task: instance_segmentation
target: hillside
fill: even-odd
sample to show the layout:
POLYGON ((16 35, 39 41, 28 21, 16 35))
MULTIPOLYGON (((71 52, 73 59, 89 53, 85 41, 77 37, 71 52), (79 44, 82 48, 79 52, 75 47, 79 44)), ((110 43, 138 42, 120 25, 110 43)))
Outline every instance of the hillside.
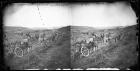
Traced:
POLYGON ((111 67, 116 68, 121 68, 121 69, 129 67, 134 65, 137 61, 137 45, 138 45, 136 33, 138 32, 136 29, 137 26, 135 25, 131 26, 129 26, 121 28, 123 27, 118 27, 111 29, 104 29, 98 30, 91 27, 87 29, 86 29, 87 27, 74 26, 74 28, 72 25, 71 34, 71 55, 72 61, 71 61, 73 68, 109 68, 111 67))

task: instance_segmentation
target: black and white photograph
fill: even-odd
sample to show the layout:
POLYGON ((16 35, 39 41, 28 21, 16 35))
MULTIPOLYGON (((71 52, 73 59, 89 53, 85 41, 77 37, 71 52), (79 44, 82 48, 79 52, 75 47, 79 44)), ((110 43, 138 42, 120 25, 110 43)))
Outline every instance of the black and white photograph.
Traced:
POLYGON ((133 70, 138 71, 138 58, 139 54, 138 50, 139 46, 138 40, 139 36, 139 28, 137 12, 137 6, 133 6, 131 2, 91 2, 83 3, 85 2, 67 3, 59 2, 54 3, 48 2, 50 3, 12 3, 5 6, 2 10, 2 21, 1 25, 2 29, 0 34, 2 38, 1 47, 1 59, 0 68, 8 70, 79 70, 133 70))

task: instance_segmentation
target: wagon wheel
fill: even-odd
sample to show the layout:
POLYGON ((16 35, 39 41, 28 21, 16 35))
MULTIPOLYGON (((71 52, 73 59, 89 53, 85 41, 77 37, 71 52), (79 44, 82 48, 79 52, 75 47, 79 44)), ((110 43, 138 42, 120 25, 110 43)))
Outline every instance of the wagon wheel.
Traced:
POLYGON ((16 47, 14 51, 15 55, 19 57, 22 57, 23 55, 23 50, 21 48, 17 47, 16 47))
POLYGON ((81 52, 83 56, 89 56, 89 52, 88 48, 82 46, 81 48, 81 52))

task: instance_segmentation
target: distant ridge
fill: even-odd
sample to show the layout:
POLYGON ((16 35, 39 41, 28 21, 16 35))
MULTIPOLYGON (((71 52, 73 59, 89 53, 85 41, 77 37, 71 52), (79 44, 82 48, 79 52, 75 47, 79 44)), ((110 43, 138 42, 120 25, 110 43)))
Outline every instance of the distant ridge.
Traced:
POLYGON ((129 26, 121 26, 106 28, 108 27, 104 28, 99 28, 87 26, 71 26, 71 29, 75 29, 86 30, 105 30, 118 29, 128 29, 132 28, 130 29, 134 28, 133 29, 137 27, 137 25, 133 25, 129 26))
POLYGON ((31 31, 51 31, 55 30, 64 31, 72 31, 73 30, 86 31, 84 32, 89 31, 97 31, 110 30, 124 29, 136 29, 137 27, 137 25, 133 25, 131 26, 127 26, 125 27, 121 26, 109 28, 108 29, 106 28, 99 29, 97 28, 86 26, 66 26, 54 29, 45 29, 47 28, 40 29, 42 28, 38 29, 33 29, 25 27, 11 26, 5 26, 3 27, 4 31, 11 31, 16 32, 20 31, 18 32, 31 31))
POLYGON ((4 28, 4 31, 11 31, 15 32, 16 31, 30 31, 31 29, 24 27, 11 26, 4 26, 3 30, 4 28))
POLYGON ((60 31, 70 31, 71 27, 72 26, 65 26, 57 29, 60 31))

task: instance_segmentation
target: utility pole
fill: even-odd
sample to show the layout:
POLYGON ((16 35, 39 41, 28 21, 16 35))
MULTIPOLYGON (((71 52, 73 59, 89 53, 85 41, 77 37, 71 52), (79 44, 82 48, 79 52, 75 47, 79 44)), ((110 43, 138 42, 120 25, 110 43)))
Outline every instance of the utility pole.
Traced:
POLYGON ((39 16, 43 24, 44 25, 45 25, 43 21, 43 19, 41 15, 40 10, 38 6, 38 5, 37 3, 37 7, 39 15, 39 16))

